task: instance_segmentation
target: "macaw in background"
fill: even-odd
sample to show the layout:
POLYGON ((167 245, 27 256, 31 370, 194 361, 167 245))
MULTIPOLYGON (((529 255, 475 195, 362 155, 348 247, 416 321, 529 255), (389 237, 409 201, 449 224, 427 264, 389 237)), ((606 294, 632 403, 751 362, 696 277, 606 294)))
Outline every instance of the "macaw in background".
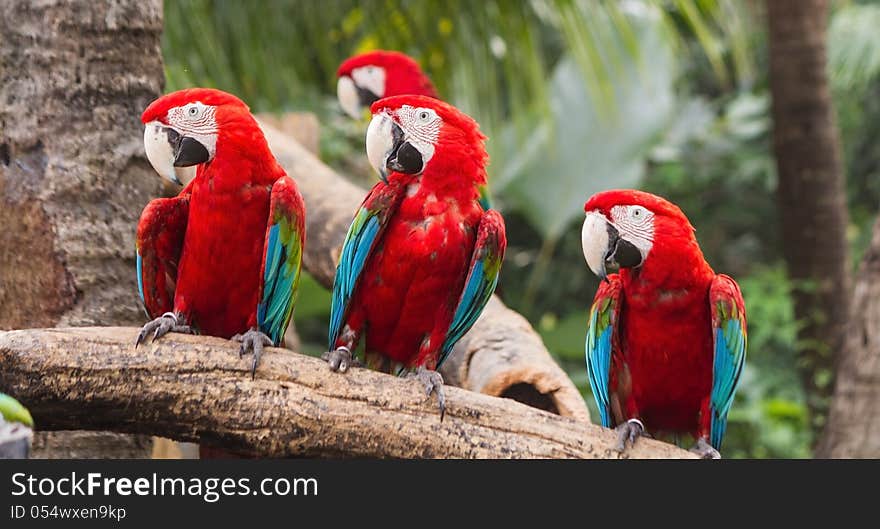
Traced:
POLYGON ((29 457, 34 423, 29 411, 16 400, 6 394, 0 393, 0 459, 21 459, 29 457))
POLYGON ((450 105, 427 96, 397 96, 376 101, 372 106, 373 117, 366 136, 367 156, 381 178, 365 198, 350 227, 343 246, 334 281, 328 351, 323 357, 334 371, 347 371, 361 337, 365 337, 365 359, 368 366, 387 372, 408 370, 424 384, 427 394, 437 393, 442 421, 445 408, 442 377, 436 371, 458 341, 475 322, 496 287, 506 245, 504 222, 498 211, 485 211, 478 202, 478 186, 485 183, 487 155, 477 123, 450 105))
POLYGON ((419 95, 435 98, 439 98, 431 81, 415 60, 403 53, 395 51, 375 50, 350 57, 341 64, 337 71, 337 97, 342 108, 352 119, 359 120, 369 116, 370 106, 376 101, 383 98, 401 95, 419 95))
MULTIPOLYGON (((369 107, 376 101, 383 98, 401 95, 419 95, 438 99, 439 97, 433 84, 414 59, 403 53, 395 51, 375 50, 351 57, 343 62, 337 70, 337 96, 341 107, 352 119, 359 120, 370 116, 369 107)), ((484 209, 490 209, 490 201, 487 183, 479 184, 480 202, 484 209)))
POLYGON ((736 281, 726 275, 716 274, 705 260, 694 235, 694 229, 679 207, 657 196, 635 190, 614 190, 597 193, 586 202, 582 236, 583 252, 589 268, 602 280, 591 307, 586 343, 586 361, 592 391, 598 406, 603 427, 616 427, 619 436, 616 449, 621 452, 645 433, 690 433, 696 441, 692 451, 704 458, 719 458, 727 420, 745 360, 747 339, 745 304, 736 281), (619 274, 606 275, 606 263, 619 265, 619 274))
POLYGON ((137 229, 137 272, 139 293, 149 316, 155 318, 144 326, 137 337, 136 346, 152 333, 153 341, 169 332, 200 333, 239 341, 241 355, 253 352, 252 377, 265 345, 280 345, 294 308, 305 240, 305 206, 296 185, 274 158, 263 134, 244 102, 219 90, 198 88, 169 93, 150 104, 143 114, 145 148, 150 163, 162 177, 175 181, 175 168, 198 165, 196 178, 176 197, 152 200, 143 211, 137 229))

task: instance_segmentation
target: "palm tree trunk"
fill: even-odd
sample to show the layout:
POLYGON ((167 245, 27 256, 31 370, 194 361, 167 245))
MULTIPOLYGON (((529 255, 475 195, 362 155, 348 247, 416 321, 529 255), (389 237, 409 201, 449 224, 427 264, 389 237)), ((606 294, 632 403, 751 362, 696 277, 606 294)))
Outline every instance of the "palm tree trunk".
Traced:
POLYGON ((779 182, 777 196, 784 246, 783 250, 790 278, 794 283, 795 316, 802 325, 798 338, 802 346, 799 367, 806 392, 813 431, 818 432, 823 424, 832 390, 835 355, 842 347, 849 304, 847 244, 845 233, 848 221, 844 179, 838 135, 826 71, 826 32, 829 10, 828 0, 768 0, 766 4, 769 26, 770 86, 773 100, 774 146, 779 182))
MULTIPOLYGON (((159 182, 144 156, 139 114, 147 104, 161 93, 164 76, 160 50, 162 0, 32 2, 28 0, 5 0, 0 21, 0 205, 0 329, 25 327, 138 324, 144 319, 137 300, 134 254, 136 220, 147 201, 158 194, 159 182)), ((147 456, 148 443, 143 439, 98 438, 94 434, 49 438, 40 432, 35 440, 35 455, 48 457, 147 456)))
POLYGON ((817 451, 817 456, 824 457, 880 458, 880 216, 874 226, 872 242, 863 260, 855 286, 846 341, 840 357, 837 381, 827 424, 817 451))

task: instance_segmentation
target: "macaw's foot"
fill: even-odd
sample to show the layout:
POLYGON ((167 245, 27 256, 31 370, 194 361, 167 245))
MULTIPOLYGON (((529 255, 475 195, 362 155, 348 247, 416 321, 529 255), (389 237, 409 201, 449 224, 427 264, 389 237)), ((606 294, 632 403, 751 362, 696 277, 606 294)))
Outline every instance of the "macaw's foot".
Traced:
POLYGON ((136 339, 135 347, 144 342, 149 333, 153 332, 152 342, 170 332, 189 334, 196 334, 190 326, 185 324, 185 320, 181 314, 177 314, 170 312, 166 312, 161 316, 145 324, 139 333, 136 339))
POLYGON ((626 450, 627 444, 632 447, 640 436, 646 435, 644 424, 638 419, 633 418, 624 423, 623 423, 616 427, 616 430, 618 434, 618 441, 614 448, 617 452, 622 453, 626 450))
POLYGON ((252 366, 252 379, 255 379, 255 371, 263 353, 264 346, 271 346, 275 344, 267 335, 256 329, 251 329, 243 334, 237 334, 230 339, 237 342, 241 343, 239 351, 240 358, 252 351, 254 356, 252 366))
POLYGON ((328 362, 331 371, 345 373, 355 362, 353 359, 352 353, 349 348, 342 346, 335 350, 326 352, 321 355, 322 359, 328 362))
POLYGON ((717 450, 706 441, 706 439, 701 437, 697 441, 695 445, 689 451, 697 455, 702 459, 721 459, 721 456, 718 450, 717 450))
POLYGON ((416 378, 424 385, 426 395, 429 399, 432 393, 436 393, 440 412, 441 423, 445 415, 446 406, 445 399, 444 382, 440 372, 429 370, 421 366, 415 372, 408 375, 408 378, 416 378))

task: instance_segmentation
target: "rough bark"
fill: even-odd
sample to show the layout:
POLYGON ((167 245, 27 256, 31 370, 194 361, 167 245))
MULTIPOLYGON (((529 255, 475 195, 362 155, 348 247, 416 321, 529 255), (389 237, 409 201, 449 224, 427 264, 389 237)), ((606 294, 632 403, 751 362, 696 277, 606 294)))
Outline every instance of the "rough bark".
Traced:
POLYGON ((0 459, 23 459, 28 458, 30 454, 33 432, 24 425, 5 422, 3 417, 0 415, 0 459))
POLYGON ((144 106, 161 93, 164 77, 159 44, 162 24, 161 0, 127 0, 115 2, 6 0, 0 22, 0 201, 0 329, 16 327, 129 324, 143 319, 135 294, 134 251, 135 224, 142 208, 159 189, 159 182, 143 154, 142 127, 137 118, 144 106))
MULTIPOLYGON (((589 420, 589 413, 582 397, 566 374, 553 360, 540 338, 523 317, 508 308, 496 297, 489 304, 470 332, 461 340, 441 372, 448 383, 489 395, 509 397, 539 408, 583 420, 589 420)), ((263 121, 262 126, 274 154, 287 171, 297 182, 306 204, 308 241, 304 257, 304 266, 320 282, 329 288, 332 284, 336 265, 347 228, 366 191, 334 172, 294 140, 263 121)))
POLYGON ((829 419, 816 454, 821 457, 880 458, 880 217, 874 225, 873 236, 870 247, 863 260, 856 280, 845 344, 841 351, 836 386, 829 414, 829 419))
POLYGON ((777 196, 786 260, 790 278, 795 282, 794 303, 796 317, 803 324, 798 337, 802 346, 800 369, 807 394, 814 432, 822 426, 833 387, 834 356, 843 344, 849 296, 846 230, 848 216, 839 141, 826 70, 826 27, 828 23, 829 8, 827 0, 767 0, 769 26, 770 86, 772 95, 773 135, 779 182, 777 196))
MULTIPOLYGON (((410 458, 619 457, 612 449, 616 433, 592 424, 552 414, 513 401, 447 387, 447 416, 441 423, 435 398, 426 399, 419 382, 358 368, 345 374, 333 373, 318 359, 275 348, 268 349, 253 381, 248 373, 248 361, 239 358, 236 345, 218 338, 171 335, 135 350, 133 343, 137 328, 70 328, 0 332, 0 389, 22 397, 40 429, 78 427, 155 434, 178 440, 214 444, 246 454, 269 456, 346 456, 410 458)), ((632 457, 692 458, 691 454, 666 443, 644 439, 625 455, 632 457)))

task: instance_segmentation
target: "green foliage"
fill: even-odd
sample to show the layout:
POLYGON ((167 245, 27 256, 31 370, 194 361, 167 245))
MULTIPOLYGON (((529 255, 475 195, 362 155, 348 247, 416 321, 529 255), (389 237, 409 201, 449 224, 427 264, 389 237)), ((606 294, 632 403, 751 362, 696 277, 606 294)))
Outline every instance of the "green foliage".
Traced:
POLYGON ((0 393, 0 419, 12 423, 21 423, 31 428, 34 424, 30 412, 14 398, 6 394, 0 393))
POLYGON ((880 4, 847 4, 834 12, 828 32, 828 59, 830 76, 833 86, 838 90, 856 90, 863 89, 880 74, 880 38, 876 29, 880 26, 880 4))
MULTIPOLYGON (((639 56, 647 59, 641 68, 633 62, 628 68, 617 68, 605 78, 606 87, 617 106, 614 116, 604 116, 601 108, 583 104, 588 88, 573 59, 566 56, 557 64, 549 83, 551 119, 541 121, 524 140, 509 130, 501 137, 502 151, 509 154, 496 163, 503 169, 493 181, 493 191, 505 197, 505 204, 523 213, 544 239, 556 240, 575 218, 581 215, 581 207, 586 197, 609 187, 634 187, 642 175, 644 158, 670 119, 674 100, 672 89, 675 71, 671 48, 655 23, 644 20, 633 26, 639 56)), ((606 57, 621 53, 626 43, 619 40, 606 57)))
POLYGON ((880 54, 880 32, 876 31, 880 18, 880 2, 858 3, 847 2, 833 14, 828 34, 829 66, 845 162, 848 171, 847 188, 850 206, 851 225, 849 232, 853 250, 853 266, 857 265, 870 239, 872 222, 880 202, 880 146, 875 139, 880 132, 880 54))
POLYGON ((326 336, 330 316, 331 294, 309 274, 303 270, 301 277, 298 296, 294 313, 294 321, 302 343, 302 351, 313 356, 318 356, 326 350, 326 336))

